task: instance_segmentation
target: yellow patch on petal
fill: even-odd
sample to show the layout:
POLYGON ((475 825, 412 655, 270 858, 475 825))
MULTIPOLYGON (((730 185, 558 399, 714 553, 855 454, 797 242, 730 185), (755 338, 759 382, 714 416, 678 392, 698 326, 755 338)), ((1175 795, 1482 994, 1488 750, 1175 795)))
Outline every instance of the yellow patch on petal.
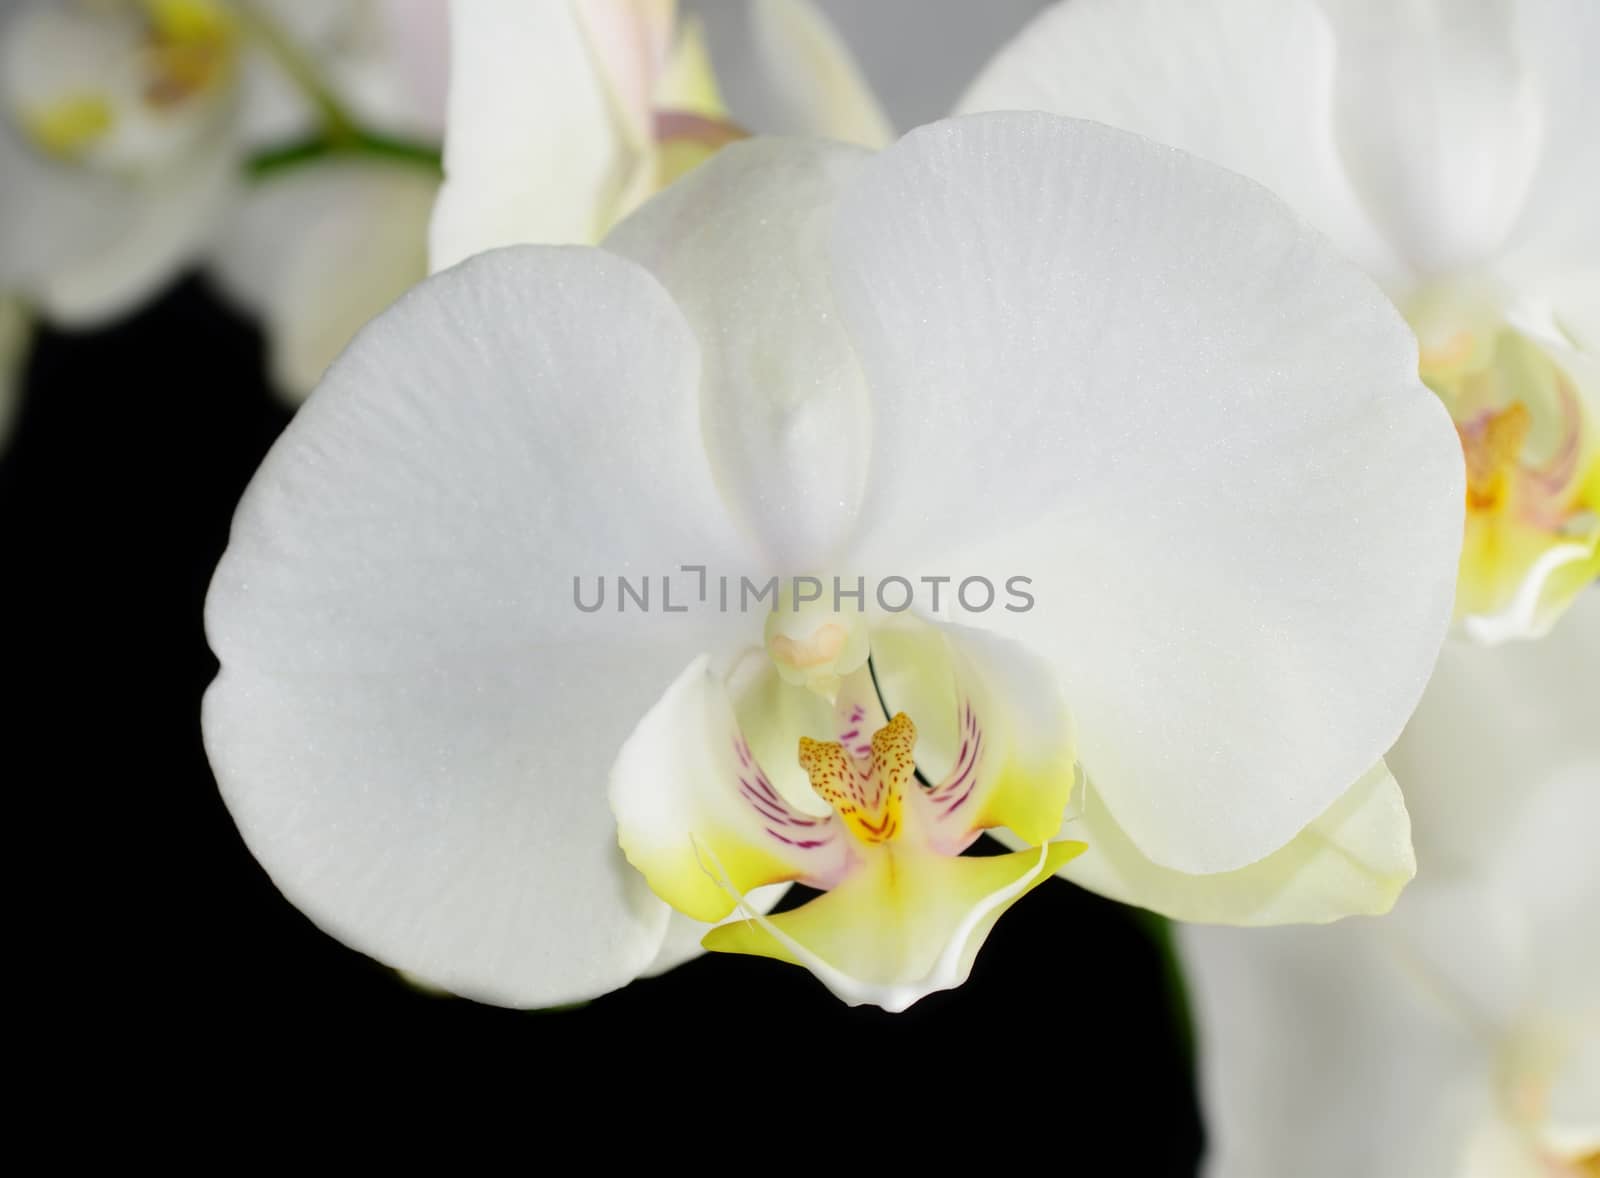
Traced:
POLYGON ((710 931, 701 943, 709 950, 769 957, 809 968, 847 1001, 870 1001, 898 1010, 934 990, 950 988, 964 981, 976 952, 1003 912, 1086 847, 1084 843, 1060 842, 1045 848, 989 857, 945 857, 901 843, 871 856, 836 888, 792 911, 725 924, 710 931))
POLYGON ((803 873, 792 863, 742 837, 717 829, 697 831, 693 837, 693 857, 687 857, 667 847, 654 854, 647 844, 632 841, 626 847, 628 861, 643 874, 656 895, 682 913, 698 921, 715 922, 733 913, 737 903, 733 891, 743 894, 761 886, 800 879, 803 873))
POLYGON ((1010 761, 1001 770, 991 791, 985 800, 975 825, 983 830, 1005 826, 1030 845, 1039 845, 1053 837, 1059 830, 1077 778, 1077 766, 1070 745, 1063 749, 1062 760, 1052 765, 1026 766, 1010 761))
POLYGON ((67 96, 46 106, 24 112, 21 120, 25 131, 33 142, 44 151, 60 157, 70 157, 81 153, 106 135, 114 124, 114 113, 110 101, 102 96, 89 94, 67 96))

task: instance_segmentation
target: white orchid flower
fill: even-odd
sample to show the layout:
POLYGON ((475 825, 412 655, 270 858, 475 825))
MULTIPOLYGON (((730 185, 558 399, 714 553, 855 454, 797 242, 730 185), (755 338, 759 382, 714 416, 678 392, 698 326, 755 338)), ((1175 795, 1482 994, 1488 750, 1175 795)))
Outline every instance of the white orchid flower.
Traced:
MULTIPOLYGON (((717 86, 700 18, 692 14, 678 21, 675 0, 574 0, 532 5, 516 0, 460 0, 451 11, 452 80, 450 130, 445 153, 446 178, 432 225, 431 254, 436 270, 487 249, 518 243, 594 243, 632 209, 747 131, 731 118, 717 86)), ((788 118, 785 128, 877 147, 888 141, 891 131, 848 51, 821 13, 803 0, 757 0, 749 6, 745 44, 770 83, 768 93, 788 118)))
POLYGON ((422 75, 429 42, 442 61, 442 0, 389 0, 377 6, 349 0, 313 5, 287 0, 53 0, 29 2, 8 14, 0 60, 0 289, 33 304, 44 319, 71 327, 93 327, 130 310, 193 263, 212 260, 227 292, 266 319, 279 379, 304 394, 352 330, 414 281, 437 173, 420 194, 416 167, 340 155, 335 180, 317 176, 313 191, 324 203, 313 209, 304 193, 245 187, 242 173, 251 154, 310 133, 323 134, 327 83, 353 98, 373 128, 340 127, 343 132, 412 130, 418 117, 401 118, 398 102, 440 81, 422 75), (352 280, 367 293, 366 315, 353 315, 346 295, 352 280), (405 282, 394 277, 409 256, 405 282))
POLYGON ((203 709, 206 743, 223 795, 253 852, 290 899, 348 944, 456 993, 508 1005, 554 1005, 596 995, 709 946, 800 960, 844 999, 896 1008, 960 981, 994 919, 1078 848, 1054 840, 1078 773, 1089 781, 1092 885, 1138 900, 1166 889, 1226 920, 1319 919, 1391 900, 1412 868, 1404 807, 1378 760, 1417 701, 1449 621, 1461 522, 1460 454, 1446 415, 1415 377, 1415 341, 1381 294, 1256 185, 1119 132, 1046 116, 990 116, 927 126, 880 154, 832 143, 757 139, 728 148, 642 208, 597 248, 515 247, 486 254, 429 279, 358 335, 276 446, 244 497, 207 602, 207 634, 223 666, 203 709), (962 607, 959 626, 911 618, 891 577, 1030 577, 1036 609, 962 607), (718 578, 878 578, 873 613, 846 604, 718 609, 718 578), (656 613, 619 594, 594 614, 577 606, 579 577, 653 577, 656 613), (767 918, 751 890, 796 879, 832 890, 795 911, 767 918), (954 858, 979 830, 1006 826, 1028 846, 1000 859, 954 858))
POLYGON ((1593 116, 1600 99, 1600 6, 1589 0, 1185 0, 1070 0, 1045 13, 994 60, 961 104, 964 110, 1037 109, 1102 121, 1199 154, 1254 178, 1280 194, 1382 283, 1420 336, 1422 378, 1441 396, 1457 424, 1467 461, 1467 518, 1456 610, 1464 631, 1485 642, 1543 634, 1600 568, 1600 215, 1600 143, 1593 116))
POLYGON ((238 74, 239 24, 228 6, 215 0, 127 0, 121 3, 51 0, 13 5, 0 30, 0 290, 25 299, 50 321, 88 328, 123 313, 156 291, 197 256, 228 196, 236 168, 228 142, 238 74))
POLYGON ((1600 594, 1589 592, 1575 603, 1557 635, 1539 642, 1484 647, 1462 641, 1447 647, 1426 696, 1390 761, 1407 784, 1422 872, 1388 918, 1346 921, 1327 929, 1234 930, 1190 927, 1179 932, 1199 1021, 1203 1099, 1212 1151, 1207 1171, 1218 1178, 1344 1177, 1397 1178, 1582 1178, 1600 1167, 1600 914, 1600 859, 1594 854, 1594 832, 1600 824, 1600 734, 1594 716, 1595 670, 1600 664, 1600 594))

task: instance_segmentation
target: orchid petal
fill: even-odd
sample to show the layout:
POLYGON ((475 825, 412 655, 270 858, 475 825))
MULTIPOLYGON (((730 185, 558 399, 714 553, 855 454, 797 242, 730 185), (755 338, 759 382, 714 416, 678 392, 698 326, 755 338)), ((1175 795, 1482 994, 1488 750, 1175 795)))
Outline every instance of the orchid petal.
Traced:
POLYGON ((674 296, 700 339, 704 357, 703 422, 714 473, 771 563, 785 570, 827 566, 854 520, 866 462, 867 396, 857 357, 834 306, 824 259, 831 214, 840 193, 868 156, 858 149, 819 142, 756 140, 732 145, 634 214, 605 238, 604 247, 649 267, 674 296))
POLYGON ((1445 644, 1426 692, 1387 760, 1406 793, 1418 855, 1426 870, 1461 871, 1484 860, 1502 840, 1504 828, 1547 780, 1600 757, 1600 731, 1594 721, 1595 668, 1600 665, 1600 590, 1590 590, 1582 595, 1546 639, 1487 647, 1457 638, 1445 644))
POLYGON ((1081 762, 1119 824, 1150 861, 1196 875, 1238 869, 1284 846, 1381 758, 1423 689, 1450 617, 1465 498, 1459 441, 1440 403, 1417 379, 1416 341, 1382 293, 1259 187, 1230 173, 1109 128, 1041 115, 978 115, 920 129, 868 163, 841 202, 832 252, 834 288, 874 395, 874 451, 854 553, 899 573, 962 571, 1033 577, 1036 609, 985 614, 983 624, 1027 644, 1055 666, 1077 726, 1081 762))
MULTIPOLYGON (((1600 1026, 1600 949, 1586 933, 1600 909, 1600 864, 1590 852, 1600 813, 1600 751, 1590 739, 1584 702, 1563 699, 1593 662, 1582 647, 1544 665, 1551 674, 1539 698, 1568 720, 1558 755, 1543 747, 1560 728, 1526 701, 1503 715, 1494 706, 1538 685, 1533 649, 1561 645, 1555 638, 1477 652, 1477 708, 1463 720, 1460 766, 1482 751, 1490 756, 1484 770, 1407 780, 1425 872, 1382 921, 1352 919, 1326 929, 1227 930, 1187 926, 1178 932, 1201 1030, 1204 1099, 1217 1173, 1435 1174, 1565 1173, 1553 1162, 1581 1151, 1581 1123, 1560 1100, 1572 1051, 1600 1026), (1533 757, 1520 767, 1504 754, 1522 738, 1533 757)), ((1452 733, 1430 731, 1448 758, 1452 733)))
POLYGON ((1040 110, 1103 122, 1212 160, 1268 186, 1330 237, 1350 259, 1395 289, 1406 279, 1406 267, 1378 231, 1349 180, 1334 137, 1334 92, 1339 50, 1326 16, 1312 0, 1189 0, 1178 6, 1159 0, 1074 0, 1048 8, 995 57, 960 102, 959 110, 1040 110))
POLYGON ((1335 93, 1336 135, 1350 176, 1376 220, 1419 273, 1434 274, 1480 265, 1502 245, 1523 204, 1539 144, 1540 112, 1515 50, 1512 7, 1506 0, 1404 0, 1379 6, 1359 0, 1320 0, 1335 30, 1340 49, 1335 93))
POLYGON ((1600 739, 1592 738, 1585 755, 1540 781, 1522 779, 1531 799, 1508 816, 1498 849, 1481 865, 1486 884, 1518 912, 1527 956, 1530 986, 1545 1008, 1583 1010, 1590 1019, 1600 1023, 1600 941, 1586 933, 1600 919, 1600 858, 1594 854, 1594 831, 1600 827, 1600 739))
MULTIPOLYGON (((666 932, 656 957, 639 976, 650 977, 659 976, 705 954, 703 939, 717 925, 693 919, 677 911, 671 911, 666 932)), ((789 885, 779 884, 755 889, 744 897, 744 904, 747 910, 766 915, 787 893, 789 885)), ((748 919, 736 910, 722 922, 748 919)))
POLYGON ((0 288, 24 292, 46 318, 67 327, 92 328, 128 312, 170 281, 199 254, 234 190, 233 160, 226 152, 208 151, 160 175, 124 178, 63 165, 35 155, 0 117, 0 204, 7 212, 0 220, 0 288))
POLYGON ((704 944, 710 950, 758 955, 802 965, 816 975, 831 992, 850 1005, 869 1003, 898 1012, 932 992, 953 988, 965 981, 979 948, 1003 912, 1085 846, 1064 841, 999 857, 949 857, 924 851, 890 851, 868 857, 830 892, 790 911, 769 917, 746 912, 747 920, 726 922, 707 934, 704 944))
POLYGON ((457 993, 503 1004, 545 1005, 585 998, 627 982, 656 957, 668 915, 622 858, 605 798, 605 776, 629 729, 699 650, 715 647, 715 621, 575 610, 573 576, 603 572, 619 552, 647 567, 675 568, 687 552, 737 568, 743 553, 699 454, 696 348, 681 317, 655 282, 631 264, 596 250, 528 247, 498 251, 426 281, 362 331, 285 432, 245 494, 207 601, 207 633, 223 668, 205 699, 204 737, 224 797, 254 855, 294 903, 346 943, 457 993))
POLYGON ((570 2, 527 3, 523 0, 467 0, 452 5, 449 125, 444 161, 446 175, 431 229, 430 254, 435 271, 488 248, 517 243, 583 243, 596 241, 605 228, 607 209, 630 164, 631 153, 620 132, 610 95, 570 2))
MULTIPOLYGON (((1247 926, 1324 923, 1354 914, 1387 913, 1415 872, 1408 817, 1400 789, 1381 762, 1292 840, 1259 862, 1228 872, 1206 875, 1187 874, 1154 864, 1138 850, 1090 786, 1060 832, 1086 842, 1090 852, 1066 865, 1060 874, 1087 889, 1179 920, 1247 926)), ((1014 846, 1019 841, 1000 833, 1001 841, 1014 846)))
MULTIPOLYGON (((1590 356, 1600 356, 1600 267, 1580 271, 1573 270, 1559 276, 1544 275, 1540 284, 1542 298, 1558 333, 1570 341, 1577 350, 1590 356)), ((1590 400, 1597 405, 1596 415, 1600 417, 1600 389, 1590 400)))
POLYGON ((227 152, 205 153, 156 183, 138 184, 131 190, 105 196, 108 206, 114 201, 121 230, 116 239, 91 252, 74 250, 74 256, 65 257, 29 292, 44 316, 59 325, 82 329, 98 327, 130 311, 173 280, 200 257, 236 190, 235 162, 227 152))
POLYGON ((1247 929, 1183 925, 1176 931, 1199 1032, 1200 1097, 1208 1138, 1206 1173, 1219 1177, 1293 1174, 1298 1178, 1409 1178, 1456 1173, 1470 1132, 1494 1115, 1483 1075, 1492 1064, 1491 1046, 1473 1036, 1399 953, 1385 921, 1356 918, 1326 927, 1247 929))
POLYGON ((1600 79, 1595 68, 1595 46, 1600 43, 1600 9, 1585 0, 1511 0, 1515 49, 1535 98, 1541 124, 1540 148, 1536 168, 1527 189, 1519 220, 1506 246, 1508 256, 1499 264, 1507 270, 1532 274, 1569 270, 1593 272, 1600 263, 1600 219, 1593 215, 1594 194, 1600 190, 1600 143, 1594 133, 1594 111, 1600 100, 1600 79))
POLYGON ((263 180, 231 210, 212 264, 227 293, 264 318, 269 341, 271 374, 280 392, 294 404, 304 400, 354 333, 427 274, 426 241, 428 219, 439 184, 431 175, 410 165, 349 161, 295 170, 263 180))

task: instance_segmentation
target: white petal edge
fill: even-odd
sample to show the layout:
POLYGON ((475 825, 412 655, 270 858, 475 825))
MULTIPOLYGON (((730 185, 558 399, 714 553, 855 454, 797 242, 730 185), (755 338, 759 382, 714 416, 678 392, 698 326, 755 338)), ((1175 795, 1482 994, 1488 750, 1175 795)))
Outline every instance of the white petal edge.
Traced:
POLYGON ((1269 187, 1330 237, 1347 256, 1393 290, 1409 284, 1410 272, 1369 216, 1350 181, 1335 142, 1333 100, 1339 48, 1325 14, 1313 0, 1189 0, 1177 6, 1159 0, 1071 0, 1048 7, 985 67, 956 108, 961 111, 1037 110, 1093 120, 1128 130, 1218 163, 1269 187))
POLYGON ((274 448, 245 495, 207 601, 207 635, 224 668, 206 696, 203 731, 224 798, 251 849, 289 899, 345 943, 459 994, 506 1005, 545 1006, 586 998, 623 984, 651 964, 666 932, 667 912, 621 858, 605 796, 605 772, 630 729, 705 639, 688 619, 577 612, 570 596, 574 569, 678 566, 684 548, 735 563, 738 547, 698 450, 696 349, 681 316, 649 275, 601 251, 528 247, 492 253, 424 283, 360 334, 274 448))
MULTIPOLYGON (((1208 875, 1185 874, 1153 863, 1141 854, 1090 788, 1079 790, 1058 837, 1085 841, 1089 850, 1060 869, 1059 875, 1092 891, 1181 921, 1242 926, 1325 923, 1352 915, 1377 915, 1388 912, 1416 872, 1409 822, 1401 789, 1381 762, 1286 845, 1259 862, 1232 871, 1208 875)), ((996 835, 1010 847, 1023 844, 1003 830, 996 835)))

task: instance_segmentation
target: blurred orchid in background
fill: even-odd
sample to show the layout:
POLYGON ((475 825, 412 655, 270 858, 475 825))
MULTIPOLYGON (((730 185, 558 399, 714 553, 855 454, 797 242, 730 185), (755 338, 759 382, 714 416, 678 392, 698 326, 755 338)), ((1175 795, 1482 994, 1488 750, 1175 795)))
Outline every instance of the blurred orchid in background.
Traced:
MULTIPOLYGON (((0 80, 6 118, 0 132, 0 286, 54 325, 93 327, 133 309, 189 266, 204 265, 228 297, 265 326, 273 382, 292 403, 303 399, 356 330, 427 272, 428 225, 438 193, 450 39, 445 0, 340 0, 312 5, 287 0, 22 0, 7 11, 0 80)), ((479 63, 458 80, 461 133, 455 136, 435 235, 442 264, 488 245, 517 241, 593 243, 618 217, 743 131, 721 104, 699 18, 681 18, 674 0, 558 0, 534 4, 468 0, 456 6, 463 54, 479 63), (485 168, 495 169, 507 204, 489 215, 473 205, 485 168)), ((815 111, 820 130, 882 143, 889 129, 840 39, 807 0, 757 0, 724 48, 759 58, 765 109, 815 111)), ((17 315, 7 310, 5 344, 15 343, 17 315)))
POLYGON ((1600 152, 1593 115, 1600 102, 1600 5, 1588 0, 1191 0, 1070 0, 1044 13, 990 64, 961 103, 963 110, 1041 109, 1123 127, 1231 167, 1277 191, 1383 285, 1420 336, 1422 378, 1441 397, 1456 422, 1467 465, 1467 517, 1456 616, 1467 633, 1485 643, 1544 634, 1600 569, 1600 152))
POLYGON ((216 0, 149 0, 145 3, 13 3, 6 12, 0 45, 0 289, 30 301, 49 321, 76 327, 93 327, 132 308, 200 256, 238 177, 234 128, 239 102, 241 31, 232 9, 216 0))
POLYGON ((206 745, 223 794, 249 846, 288 897, 346 943, 454 992, 514 1006, 591 998, 707 947, 799 961, 844 999, 898 1008, 961 981, 999 913, 1053 870, 1130 901, 1247 924, 1386 910, 1413 870, 1405 807, 1379 759, 1421 693, 1449 620, 1461 521, 1460 453, 1446 415, 1417 380, 1412 337, 1378 290, 1254 184, 1102 127, 1037 115, 956 120, 919 129, 882 153, 807 139, 735 143, 639 209, 593 249, 498 249, 434 276, 358 336, 271 454, 243 500, 207 603, 207 633, 223 669, 205 699, 206 745), (902 619, 832 607, 773 615, 574 610, 572 578, 605 570, 675 572, 688 561, 753 577, 1027 573, 1038 609, 902 619), (830 891, 771 918, 750 890, 796 879, 830 891), (1024 849, 996 859, 955 857, 984 828, 1007 828, 1024 849))
MULTIPOLYGON (((0 120, 0 285, 58 327, 90 328, 128 313, 189 267, 215 261, 225 289, 263 316, 275 352, 274 368, 288 392, 308 386, 305 336, 358 326, 404 286, 382 286, 384 251, 362 256, 351 281, 379 282, 383 297, 366 305, 366 316, 327 321, 331 297, 268 298, 284 273, 302 274, 331 252, 327 234, 314 231, 320 209, 305 208, 295 224, 264 224, 257 205, 277 198, 255 186, 293 164, 296 180, 314 169, 325 195, 337 190, 321 177, 321 161, 404 160, 437 170, 435 149, 382 136, 396 109, 423 93, 430 78, 406 76, 430 38, 442 58, 442 0, 343 0, 313 5, 281 0, 137 0, 21 2, 6 12, 0 75, 5 117, 0 120)), ((384 210, 394 190, 376 191, 364 211, 384 210)), ((426 120, 412 118, 404 131, 426 130, 426 120)))
POLYGON ((1594 831, 1600 828, 1600 730, 1595 721, 1596 668, 1600 666, 1600 594, 1589 592, 1575 603, 1556 635, 1541 641, 1486 647, 1457 639, 1446 649, 1423 702, 1390 760, 1406 786, 1419 863, 1418 877, 1389 917, 1314 930, 1183 928, 1178 936, 1197 1006, 1203 1100, 1212 1145, 1208 1172, 1217 1178, 1457 1176, 1461 1178, 1585 1178, 1600 1171, 1600 878, 1594 831))
MULTIPOLYGON (((749 133, 728 113, 717 85, 700 19, 677 20, 674 0, 582 0, 534 6, 515 0, 467 0, 452 8, 453 89, 445 184, 433 222, 431 251, 435 270, 496 246, 523 243, 596 243, 622 217, 728 143, 749 133)), ((808 112, 807 128, 824 137, 882 147, 892 132, 847 51, 820 13, 802 0, 756 0, 749 6, 747 42, 759 55, 774 107, 808 112)))
POLYGON ((276 56, 258 64, 239 132, 247 147, 245 181, 226 211, 207 259, 210 273, 230 300, 262 321, 268 339, 270 372, 275 386, 292 404, 304 398, 354 332, 426 274, 426 225, 441 180, 437 146, 443 135, 447 52, 446 0, 342 0, 316 7, 320 23, 313 29, 254 27, 276 38, 276 56), (315 54, 303 55, 299 45, 314 46, 315 54))

